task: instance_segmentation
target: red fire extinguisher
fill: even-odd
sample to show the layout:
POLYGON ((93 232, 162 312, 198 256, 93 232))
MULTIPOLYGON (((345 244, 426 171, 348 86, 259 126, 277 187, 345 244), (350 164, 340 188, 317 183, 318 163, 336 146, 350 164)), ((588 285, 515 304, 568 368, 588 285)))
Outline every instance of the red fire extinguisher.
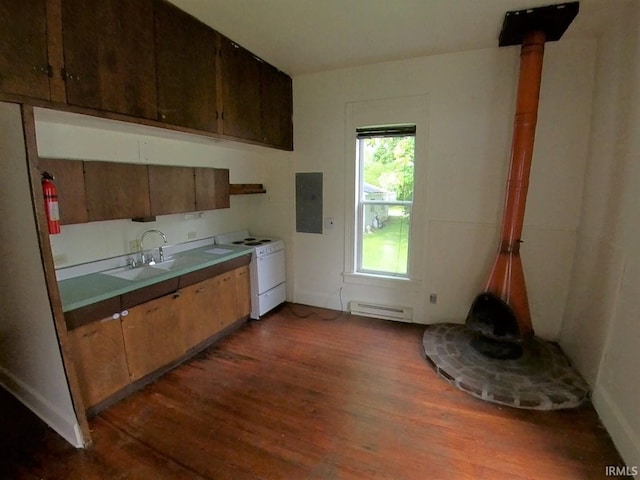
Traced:
POLYGON ((45 210, 47 219, 49 234, 60 234, 60 221, 57 191, 53 182, 54 176, 47 172, 42 172, 42 186, 45 205, 45 210))

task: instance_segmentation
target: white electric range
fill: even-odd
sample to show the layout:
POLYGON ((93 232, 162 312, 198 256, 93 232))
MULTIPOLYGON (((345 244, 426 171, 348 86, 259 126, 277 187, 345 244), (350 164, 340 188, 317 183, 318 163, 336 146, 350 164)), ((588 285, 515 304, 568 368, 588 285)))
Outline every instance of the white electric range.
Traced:
POLYGON ((248 230, 241 230, 214 236, 215 244, 220 245, 240 245, 254 248, 250 266, 251 292, 251 318, 257 319, 286 300, 286 279, 284 241, 276 238, 249 234, 248 230))

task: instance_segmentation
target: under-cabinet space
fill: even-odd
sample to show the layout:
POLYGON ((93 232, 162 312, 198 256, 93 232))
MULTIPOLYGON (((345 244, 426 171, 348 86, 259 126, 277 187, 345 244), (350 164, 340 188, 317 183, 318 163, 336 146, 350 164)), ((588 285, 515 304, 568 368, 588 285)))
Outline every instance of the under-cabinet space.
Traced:
POLYGON ((119 318, 106 317, 106 319, 92 322, 70 331, 68 335, 72 351, 73 359, 82 397, 86 408, 91 407, 127 386, 129 382, 129 373, 122 332, 119 318))

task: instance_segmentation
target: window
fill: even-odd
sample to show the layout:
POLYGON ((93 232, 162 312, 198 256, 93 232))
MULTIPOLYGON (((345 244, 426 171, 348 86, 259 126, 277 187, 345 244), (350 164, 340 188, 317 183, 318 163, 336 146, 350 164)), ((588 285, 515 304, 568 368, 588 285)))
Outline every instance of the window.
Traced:
POLYGON ((388 126, 357 128, 356 163, 356 197, 355 252, 355 272, 376 275, 408 277, 409 253, 409 243, 414 190, 415 125, 396 125, 388 126))

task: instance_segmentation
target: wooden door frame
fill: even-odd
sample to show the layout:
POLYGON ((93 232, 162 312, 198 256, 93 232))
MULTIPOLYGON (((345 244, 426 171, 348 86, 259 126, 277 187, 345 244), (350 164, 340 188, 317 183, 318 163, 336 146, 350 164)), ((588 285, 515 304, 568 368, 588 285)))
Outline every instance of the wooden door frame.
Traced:
POLYGON ((43 269, 55 328, 72 401, 76 416, 83 438, 84 448, 90 447, 92 440, 84 403, 82 397, 64 318, 62 303, 58 287, 49 236, 40 177, 40 173, 38 169, 38 157, 34 111, 33 105, 21 104, 21 114, 31 195, 43 269))

